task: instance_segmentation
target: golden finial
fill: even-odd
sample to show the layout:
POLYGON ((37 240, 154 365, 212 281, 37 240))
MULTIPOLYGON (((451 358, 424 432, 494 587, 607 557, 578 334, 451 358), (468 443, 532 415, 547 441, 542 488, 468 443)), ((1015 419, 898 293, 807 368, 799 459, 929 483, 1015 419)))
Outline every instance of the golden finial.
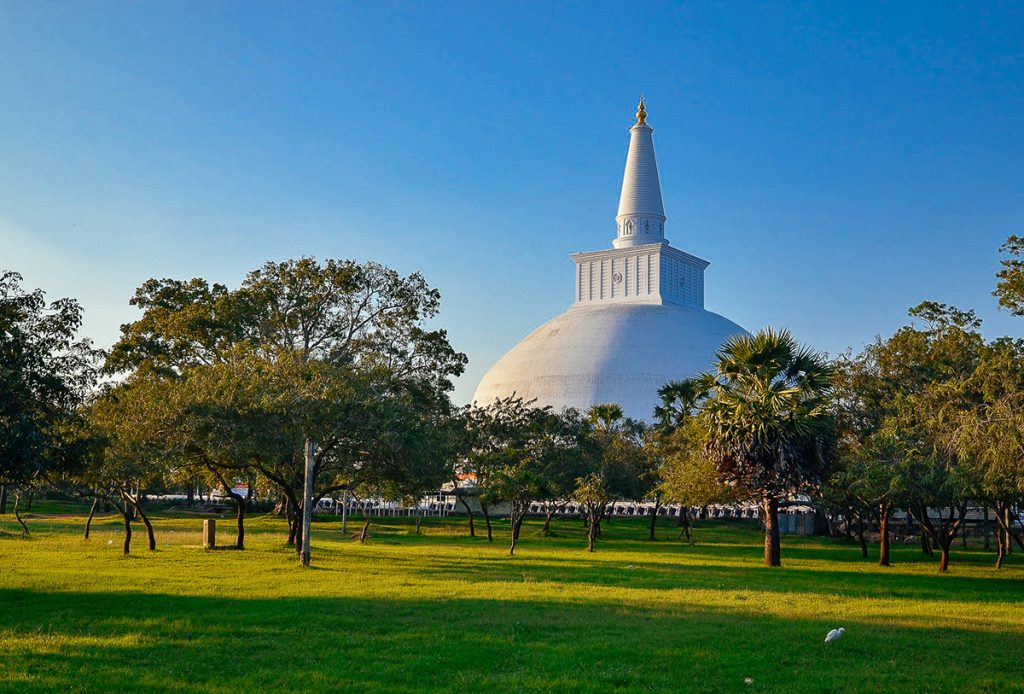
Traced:
POLYGON ((644 96, 641 94, 639 103, 637 113, 636 111, 637 124, 645 124, 647 114, 645 108, 644 100, 644 96))

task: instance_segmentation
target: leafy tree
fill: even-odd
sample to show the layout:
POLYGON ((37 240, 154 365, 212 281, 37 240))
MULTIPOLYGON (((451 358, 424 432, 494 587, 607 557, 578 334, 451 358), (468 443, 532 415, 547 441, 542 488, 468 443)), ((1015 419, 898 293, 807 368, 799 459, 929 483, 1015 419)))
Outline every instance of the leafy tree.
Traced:
POLYGON ((660 470, 660 492, 667 503, 680 504, 681 535, 685 534, 688 541, 692 542, 693 520, 693 509, 700 509, 713 504, 733 503, 743 498, 736 487, 721 483, 718 479, 718 472, 713 460, 705 454, 706 442, 704 432, 693 418, 683 422, 672 430, 659 436, 656 443, 659 452, 660 470))
POLYGON ((781 564, 778 519, 779 500, 783 495, 817 489, 824 480, 832 457, 834 421, 829 405, 833 374, 831 367, 822 356, 798 344, 788 332, 768 328, 755 335, 734 336, 723 345, 716 356, 715 371, 703 377, 706 395, 702 403, 700 417, 707 436, 707 449, 715 463, 721 480, 757 494, 762 498, 765 530, 765 564, 771 567, 781 564))
POLYGON ((646 428, 643 423, 625 417, 620 406, 614 403, 603 403, 591 407, 586 414, 590 425, 589 447, 591 451, 589 470, 576 481, 573 498, 585 508, 588 528, 588 551, 592 552, 610 503, 618 499, 640 499, 649 492, 649 456, 643 445, 646 428))
MULTIPOLYGON (((648 443, 657 466, 657 495, 670 503, 680 504, 680 520, 683 534, 692 542, 692 525, 691 508, 734 500, 736 496, 731 489, 717 480, 717 471, 713 463, 705 454, 705 440, 695 418, 699 411, 700 402, 706 394, 706 385, 699 379, 687 379, 668 383, 657 391, 662 402, 654 411, 657 426, 651 430, 648 443)), ((650 539, 654 539, 654 517, 652 517, 650 539)))
POLYGON ((173 422, 168 405, 171 384, 165 380, 133 379, 107 389, 89 407, 90 424, 96 441, 89 463, 79 477, 93 489, 98 496, 110 499, 117 505, 124 524, 123 553, 129 555, 132 537, 132 522, 137 516, 146 527, 149 550, 157 549, 154 529, 143 507, 143 498, 147 491, 164 479, 173 463, 173 451, 167 439, 172 435, 173 422))
POLYGON ((997 286, 993 294, 998 298, 1000 306, 1018 316, 1024 316, 1024 238, 1012 234, 998 250, 1010 256, 1001 260, 1001 268, 996 274, 997 286))
POLYGON ((449 458, 448 475, 452 490, 457 499, 456 503, 462 505, 467 515, 469 533, 471 537, 476 537, 475 512, 468 500, 470 493, 479 493, 477 485, 479 480, 474 469, 476 462, 471 455, 474 444, 473 440, 476 435, 473 425, 479 426, 480 422, 478 418, 474 418, 474 414, 480 409, 474 404, 454 410, 446 421, 445 433, 449 444, 449 458), (470 481, 474 484, 472 490, 466 483, 470 481))
MULTIPOLYGON (((999 366, 982 368, 988 385, 986 405, 973 421, 969 418, 964 424, 964 435, 959 438, 960 449, 978 459, 984 467, 983 487, 988 498, 997 497, 996 514, 999 525, 997 566, 1001 566, 1004 558, 1012 549, 1011 538, 1024 549, 1024 540, 1015 534, 1011 518, 1012 506, 1024 504, 1020 488, 1024 483, 1024 472, 1020 468, 1021 455, 1015 448, 1021 429, 1019 414, 1022 402, 1019 378, 1010 373, 1019 371, 1020 342, 1004 339, 993 344, 995 354, 990 354, 989 364, 999 366)), ((1024 316, 1024 238, 1012 234, 999 250, 1010 257, 1001 260, 1001 270, 996 274, 997 286, 993 294, 998 298, 1000 306, 1017 316, 1024 316)))
POLYGON ((568 408, 557 415, 558 419, 555 423, 555 437, 546 450, 552 453, 546 458, 543 493, 535 499, 543 504, 545 517, 541 533, 546 536, 550 534, 550 526, 553 515, 563 509, 572 497, 577 479, 587 471, 589 461, 593 454, 593 447, 588 423, 578 410, 568 408))
POLYGON ((906 499, 906 489, 901 462, 905 456, 898 439, 891 437, 883 428, 888 418, 894 415, 901 384, 901 374, 892 371, 893 361, 880 358, 880 352, 884 352, 885 343, 878 341, 855 357, 844 357, 835 362, 835 403, 837 426, 837 451, 835 467, 824 496, 843 509, 848 518, 857 517, 862 556, 867 556, 864 528, 866 519, 873 519, 880 529, 879 565, 890 565, 890 542, 889 521, 894 507, 906 499))
POLYGON ((978 480, 979 498, 994 508, 998 525, 996 566, 1000 569, 1005 558, 1012 550, 1013 540, 1024 550, 1024 539, 1014 530, 1014 509, 1024 504, 1024 340, 1002 338, 982 347, 978 365, 971 378, 971 387, 982 394, 975 406, 960 413, 951 432, 950 443, 978 480))
MULTIPOLYGON (((456 466, 453 478, 456 494, 469 511, 465 489, 460 483, 471 482, 471 491, 476 495, 485 523, 487 541, 493 541, 493 529, 491 521, 490 504, 494 496, 491 491, 495 476, 504 462, 503 453, 511 434, 511 423, 515 421, 515 415, 523 405, 522 400, 513 394, 503 399, 497 399, 489 405, 482 407, 471 405, 463 412, 464 424, 463 454, 456 466)), ((470 509, 470 530, 473 535, 473 517, 470 509)))
POLYGON ((523 521, 531 503, 540 500, 551 500, 564 492, 567 478, 579 469, 585 447, 586 427, 577 412, 570 410, 562 414, 554 413, 548 408, 535 408, 513 396, 496 402, 484 410, 489 420, 492 445, 490 449, 494 471, 486 497, 490 500, 508 503, 510 508, 511 542, 509 553, 513 555, 517 546, 523 521))
POLYGON ((47 304, 43 290, 26 291, 21 286, 22 276, 15 272, 4 272, 0 277, 0 512, 5 512, 7 488, 14 486, 16 499, 15 512, 26 534, 28 529, 16 509, 23 491, 41 482, 47 474, 70 470, 79 463, 87 447, 78 418, 78 409, 94 385, 99 354, 88 339, 76 339, 81 322, 82 309, 74 299, 64 298, 47 304))
POLYGON ((288 501, 289 539, 301 552, 303 527, 310 521, 298 512, 323 496, 348 486, 371 485, 401 489, 434 484, 437 476, 427 457, 434 452, 433 425, 448 413, 451 379, 463 370, 466 358, 452 349, 443 330, 427 331, 422 324, 437 314, 440 296, 416 273, 405 278, 380 264, 304 258, 277 263, 271 262, 250 273, 237 291, 203 281, 151 280, 139 288, 132 302, 145 312, 141 319, 123 327, 121 340, 113 348, 105 366, 111 373, 132 372, 144 378, 176 378, 194 382, 192 409, 182 409, 195 419, 205 449, 192 454, 227 475, 247 464, 278 486, 288 501), (313 451, 307 475, 305 450, 313 451))
POLYGON ((978 331, 980 323, 974 313, 935 302, 924 302, 910 310, 910 315, 923 321, 922 327, 907 326, 871 349, 883 373, 898 384, 882 427, 888 449, 900 460, 902 483, 906 493, 905 504, 930 540, 941 549, 940 571, 947 571, 951 546, 966 516, 968 504, 979 496, 978 477, 950 442, 964 413, 973 410, 982 400, 982 393, 972 385, 972 376, 978 367, 983 341, 978 331))

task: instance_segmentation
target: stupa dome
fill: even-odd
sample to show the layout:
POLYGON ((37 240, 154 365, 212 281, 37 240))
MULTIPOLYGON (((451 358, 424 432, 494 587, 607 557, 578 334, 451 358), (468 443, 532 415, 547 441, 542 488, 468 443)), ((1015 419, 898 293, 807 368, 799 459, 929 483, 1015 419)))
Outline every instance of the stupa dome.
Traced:
POLYGON ((518 343, 487 372, 475 392, 474 399, 481 406, 513 392, 527 400, 536 399, 537 406, 572 407, 584 410, 597 403, 617 402, 626 414, 637 419, 650 420, 658 401, 657 390, 666 383, 695 375, 707 369, 715 352, 727 338, 743 331, 740 326, 717 314, 705 310, 667 304, 620 304, 572 308, 539 327, 518 343))
POLYGON ((646 124, 646 111, 642 100, 632 129, 616 223, 618 232, 611 249, 575 254, 575 301, 572 307, 527 335, 487 372, 475 391, 473 402, 482 406, 514 394, 541 406, 586 408, 605 402, 618 402, 627 416, 649 421, 659 400, 657 390, 668 382, 694 376, 708 369, 719 347, 730 336, 745 332, 738 324, 704 309, 704 272, 710 263, 672 247, 664 236, 665 217, 650 125, 646 124))

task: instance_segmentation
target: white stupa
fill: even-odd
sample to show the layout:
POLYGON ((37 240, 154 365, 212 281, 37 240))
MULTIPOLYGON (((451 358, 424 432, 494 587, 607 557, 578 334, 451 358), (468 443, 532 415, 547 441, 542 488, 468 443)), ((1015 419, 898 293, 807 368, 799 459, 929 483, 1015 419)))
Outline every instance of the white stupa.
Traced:
POLYGON ((665 236, 665 216, 652 137, 653 129, 646 124, 645 104, 641 98, 630 140, 616 222, 618 231, 612 249, 575 254, 575 302, 566 312, 550 320, 521 340, 484 375, 473 396, 480 406, 514 393, 541 406, 588 408, 597 403, 617 402, 628 416, 649 421, 659 400, 657 390, 669 381, 682 379, 707 370, 718 348, 728 336, 744 332, 740 326, 704 308, 704 271, 710 263, 671 246, 665 236))

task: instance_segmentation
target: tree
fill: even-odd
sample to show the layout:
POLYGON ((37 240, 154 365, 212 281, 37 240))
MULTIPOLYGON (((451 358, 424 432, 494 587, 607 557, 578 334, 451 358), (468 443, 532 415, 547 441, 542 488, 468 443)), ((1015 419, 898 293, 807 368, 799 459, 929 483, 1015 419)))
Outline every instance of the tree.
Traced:
MULTIPOLYGON (((657 391, 662 402, 654 411, 657 426, 652 429, 648 444, 653 450, 652 458, 657 462, 657 494, 666 501, 680 504, 680 521, 687 540, 692 542, 691 508, 735 500, 736 495, 732 489, 718 481, 716 467, 705 454, 705 441, 696 419, 702 398, 706 395, 705 386, 700 379, 690 379, 669 382, 657 391)), ((650 538, 654 539, 654 520, 652 516, 650 538)))
MULTIPOLYGON (((977 417, 965 421, 964 436, 959 438, 960 447, 975 455, 983 464, 983 487, 989 498, 998 497, 996 514, 999 525, 997 567, 1001 566, 1004 558, 1012 549, 1012 539, 1024 550, 1024 541, 1014 531, 1011 515, 1012 506, 1024 504, 1024 470, 1021 470, 1019 440, 1022 424, 1019 413, 1024 400, 1020 394, 1023 389, 1019 376, 1010 375, 1020 373, 1020 342, 1006 339, 993 342, 993 351, 988 354, 990 364, 999 364, 996 368, 983 369, 987 374, 986 405, 977 417), (976 434, 981 434, 980 438, 971 438, 976 434)), ((994 294, 999 300, 1000 306, 1017 316, 1024 316, 1024 238, 1012 234, 998 250, 1010 256, 1002 260, 994 294)))
POLYGON ((987 505, 994 508, 997 522, 997 550, 996 567, 1000 569, 1005 558, 1011 551, 1014 540, 1024 550, 1024 540, 1014 529, 1014 509, 1024 504, 1024 340, 1002 338, 985 345, 981 350, 977 367, 971 377, 972 387, 982 394, 975 406, 960 413, 950 433, 950 444, 977 478, 979 496, 987 505))
POLYGON ((1000 261, 1001 269, 996 273, 997 287, 992 294, 998 298, 1000 306, 1006 309, 1014 315, 1024 316, 1024 238, 1011 234, 998 251, 1010 255, 1000 261))
POLYGON ((106 366, 111 373, 131 372, 146 378, 202 379, 210 387, 194 390, 204 416, 218 413, 227 425, 213 428, 222 436, 224 445, 210 445, 204 459, 224 471, 235 471, 243 460, 278 487, 288 501, 289 541, 301 552, 302 530, 310 520, 298 512, 323 496, 352 485, 369 484, 407 488, 414 477, 420 486, 434 483, 435 474, 424 458, 434 440, 427 425, 448 414, 451 379, 463 370, 466 357, 452 349, 443 330, 427 331, 422 325, 439 311, 439 294, 417 273, 404 277, 380 264, 306 258, 278 263, 270 262, 250 273, 237 291, 203 281, 151 280, 138 289, 132 303, 144 310, 142 318, 122 328, 122 339, 113 347, 106 366), (314 442, 309 495, 305 493, 305 449, 314 442))
POLYGON ((701 399, 706 395, 706 386, 700 379, 691 378, 682 380, 671 381, 660 388, 657 392, 662 403, 654 408, 654 416, 659 430, 663 433, 670 433, 680 428, 691 420, 697 414, 701 399))
POLYGON ((548 408, 536 408, 514 396, 499 400, 483 410, 483 418, 487 423, 487 450, 481 453, 491 458, 488 464, 493 470, 489 487, 484 494, 483 502, 506 502, 510 509, 511 534, 510 555, 515 553, 525 515, 534 501, 550 500, 565 492, 567 478, 579 470, 586 433, 586 426, 577 412, 571 410, 556 414, 548 408))
POLYGON ((657 440, 660 464, 660 492, 667 503, 675 503, 680 505, 681 536, 685 535, 688 541, 693 542, 692 508, 700 509, 716 503, 721 504, 739 501, 743 498, 737 487, 721 483, 718 479, 718 471, 712 459, 705 454, 706 444, 703 431, 696 420, 690 419, 681 423, 669 432, 661 434, 657 440))
MULTIPOLYGON (((470 481, 484 518, 488 542, 494 541, 490 510, 491 504, 516 498, 521 502, 524 497, 537 491, 537 481, 529 479, 536 471, 523 461, 529 457, 525 447, 527 436, 525 429, 531 425, 532 400, 527 403, 514 394, 482 407, 473 404, 464 411, 465 438, 463 455, 454 478, 456 493, 468 510, 464 491, 460 489, 459 481, 470 481)), ((513 531, 513 552, 517 535, 513 531)), ((513 526, 516 519, 513 507, 513 526)), ((472 510, 470 520, 472 529, 472 510)))
POLYGON ((978 406, 984 396, 972 383, 984 343, 978 331, 980 323, 974 313, 936 302, 923 302, 908 312, 924 324, 903 327, 887 340, 872 347, 873 357, 886 377, 897 384, 881 427, 888 448, 899 461, 907 510, 921 526, 924 534, 941 550, 939 571, 947 571, 951 546, 966 517, 968 504, 979 497, 978 476, 950 442, 963 415, 978 406))
POLYGON ((108 388, 91 403, 88 412, 95 443, 89 463, 82 471, 80 479, 91 487, 98 496, 115 500, 124 523, 123 553, 129 555, 132 537, 132 522, 137 516, 146 527, 149 550, 157 549, 154 528, 143 507, 145 492, 165 477, 174 458, 167 440, 172 431, 172 418, 168 407, 170 383, 164 380, 130 379, 125 382, 108 388))
POLYGON ((739 335, 728 339, 716 355, 715 371, 703 377, 706 395, 702 403, 700 417, 706 432, 708 452, 716 464, 721 480, 758 494, 762 499, 765 530, 765 565, 781 565, 778 513, 779 500, 783 495, 817 489, 824 480, 832 457, 834 421, 829 405, 833 374, 832 369, 821 355, 797 344, 789 332, 768 328, 755 335, 739 335))
POLYGON ((883 430, 888 418, 894 416, 904 374, 892 371, 892 367, 901 368, 907 365, 884 358, 886 343, 878 341, 855 357, 847 356, 836 360, 834 398, 837 426, 837 453, 833 473, 824 491, 826 499, 841 507, 849 519, 858 518, 858 535, 863 556, 867 556, 864 528, 866 520, 873 519, 879 527, 880 539, 879 566, 890 566, 890 542, 889 521, 895 505, 906 500, 906 490, 901 463, 907 453, 900 447, 900 439, 891 436, 883 430))
POLYGON ((577 478, 572 497, 586 509, 588 532, 587 550, 592 552, 610 503, 617 499, 641 499, 649 490, 647 477, 649 457, 643 446, 646 429, 643 423, 625 417, 620 406, 614 403, 603 403, 592 406, 587 413, 590 428, 588 446, 589 468, 586 473, 577 478))
POLYGON ((42 290, 26 291, 21 287, 22 276, 15 272, 4 272, 0 277, 0 513, 5 512, 7 488, 15 486, 15 513, 26 534, 29 530, 16 509, 23 491, 39 483, 47 474, 70 470, 79 463, 87 447, 78 418, 78 409, 95 383, 99 354, 88 339, 76 339, 82 316, 82 309, 74 299, 64 298, 47 304, 42 290))
POLYGON ((551 532, 550 525, 554 513, 563 510, 572 497, 577 478, 586 472, 589 459, 593 452, 589 431, 589 425, 578 410, 568 408, 559 413, 555 429, 556 436, 546 450, 551 454, 546 457, 543 470, 544 482, 542 493, 535 500, 543 504, 545 517, 542 532, 547 537, 551 532))

